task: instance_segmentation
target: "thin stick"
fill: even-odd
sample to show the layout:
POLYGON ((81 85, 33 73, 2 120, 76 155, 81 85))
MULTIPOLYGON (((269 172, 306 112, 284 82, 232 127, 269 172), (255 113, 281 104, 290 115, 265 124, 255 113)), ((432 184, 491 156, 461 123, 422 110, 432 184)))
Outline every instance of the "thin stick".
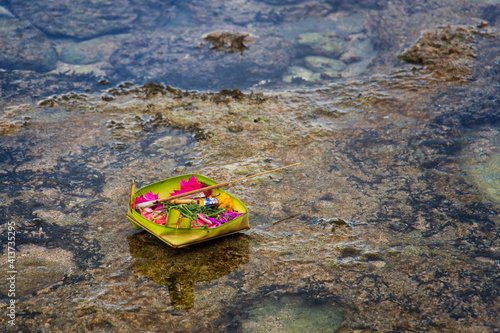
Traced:
POLYGON ((255 177, 273 172, 288 168, 299 165, 301 163, 296 163, 294 164, 263 172, 235 180, 221 183, 191 191, 183 193, 166 198, 164 198, 152 201, 144 202, 135 206, 142 208, 152 206, 158 204, 162 202, 169 201, 179 198, 206 191, 219 188, 225 186, 238 182, 246 180, 255 177))
POLYGON ((291 219, 300 215, 302 214, 299 213, 294 215, 293 215, 285 218, 273 223, 272 226, 278 225, 277 224, 287 220, 291 219))

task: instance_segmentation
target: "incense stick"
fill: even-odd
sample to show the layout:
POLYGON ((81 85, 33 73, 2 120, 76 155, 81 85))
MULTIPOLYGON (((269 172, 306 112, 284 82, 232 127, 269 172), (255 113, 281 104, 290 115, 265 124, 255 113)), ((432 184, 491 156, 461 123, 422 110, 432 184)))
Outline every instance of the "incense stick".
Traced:
POLYGON ((226 186, 231 184, 249 179, 255 177, 273 172, 288 168, 299 165, 301 163, 296 163, 287 166, 259 173, 249 176, 231 181, 221 183, 202 188, 184 193, 183 193, 166 198, 159 199, 152 201, 145 202, 135 205, 140 208, 144 208, 148 207, 164 202, 198 193, 226 186))

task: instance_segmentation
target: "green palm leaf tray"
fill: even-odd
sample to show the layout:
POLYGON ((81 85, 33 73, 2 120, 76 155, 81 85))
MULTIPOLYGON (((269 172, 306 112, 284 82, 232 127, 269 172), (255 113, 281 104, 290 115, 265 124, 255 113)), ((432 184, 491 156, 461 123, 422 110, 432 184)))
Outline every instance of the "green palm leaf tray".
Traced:
MULTIPOLYGON (((217 238, 229 235, 250 229, 248 211, 246 207, 239 199, 228 193, 220 189, 213 190, 214 195, 221 193, 226 193, 231 197, 235 211, 242 214, 234 219, 219 226, 214 228, 176 228, 157 224, 145 218, 137 211, 133 207, 136 198, 142 196, 151 191, 155 194, 159 194, 159 198, 166 198, 176 190, 180 190, 180 183, 181 179, 188 181, 192 174, 188 174, 166 179, 143 187, 135 192, 135 183, 132 181, 130 201, 128 207, 127 217, 136 230, 144 229, 162 241, 174 248, 184 247, 217 238)), ((215 181, 202 175, 194 174, 194 177, 200 182, 210 185, 216 185, 215 181)))

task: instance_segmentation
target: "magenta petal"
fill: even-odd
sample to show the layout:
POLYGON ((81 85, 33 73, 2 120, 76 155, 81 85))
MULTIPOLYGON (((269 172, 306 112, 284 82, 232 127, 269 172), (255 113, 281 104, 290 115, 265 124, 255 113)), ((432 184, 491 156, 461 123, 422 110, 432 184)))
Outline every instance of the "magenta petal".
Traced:
POLYGON ((215 219, 211 217, 205 217, 213 223, 216 224, 220 224, 220 222, 219 222, 215 219))
POLYGON ((180 185, 181 189, 179 190, 174 191, 170 196, 176 195, 199 189, 202 187, 202 184, 198 182, 194 176, 193 174, 187 182, 183 178, 180 182, 180 185))
POLYGON ((235 213, 230 211, 223 211, 225 212, 221 213, 218 219, 216 219, 208 217, 211 221, 218 224, 218 225, 223 224, 230 221, 239 216, 243 214, 239 213, 235 213))
POLYGON ((197 189, 201 188, 201 184, 198 182, 194 176, 195 175, 192 175, 187 184, 189 188, 197 189))
POLYGON ((187 182, 183 179, 182 178, 180 182, 181 190, 187 187, 188 186, 188 182, 187 182))
POLYGON ((135 203, 137 204, 149 201, 153 201, 158 199, 158 194, 156 194, 156 195, 151 192, 149 192, 144 195, 140 197, 137 197, 135 203))
POLYGON ((159 199, 158 198, 158 194, 154 195, 151 191, 147 193, 143 196, 146 200, 150 201, 159 199))

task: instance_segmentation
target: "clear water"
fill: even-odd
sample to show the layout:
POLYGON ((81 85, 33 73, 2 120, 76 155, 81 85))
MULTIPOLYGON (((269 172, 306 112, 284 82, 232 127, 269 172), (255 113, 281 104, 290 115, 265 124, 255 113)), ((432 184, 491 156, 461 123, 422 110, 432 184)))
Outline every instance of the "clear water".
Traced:
POLYGON ((121 1, 114 4, 87 1, 38 3, 0 0, 1 35, 10 38, 1 60, 0 169, 1 275, 15 275, 14 287, 5 281, 0 284, 2 331, 14 332, 405 332, 494 332, 498 330, 499 250, 499 84, 498 1, 314 1, 171 1, 161 2, 121 1), (139 186, 184 173, 200 173, 220 182, 297 162, 302 165, 228 188, 246 204, 250 212, 251 231, 179 250, 172 249, 144 231, 135 232, 125 217, 131 179, 139 186), (457 48, 472 47, 476 57, 462 56, 434 67, 407 63, 396 58, 426 30, 445 25, 468 27, 472 39, 456 39, 457 48), (220 31, 230 32, 215 49, 203 36, 220 31), (235 87, 247 95, 232 92, 210 93, 235 87), (488 27, 476 28, 482 19, 488 21, 488 27), (247 34, 242 45, 233 38, 247 34))

